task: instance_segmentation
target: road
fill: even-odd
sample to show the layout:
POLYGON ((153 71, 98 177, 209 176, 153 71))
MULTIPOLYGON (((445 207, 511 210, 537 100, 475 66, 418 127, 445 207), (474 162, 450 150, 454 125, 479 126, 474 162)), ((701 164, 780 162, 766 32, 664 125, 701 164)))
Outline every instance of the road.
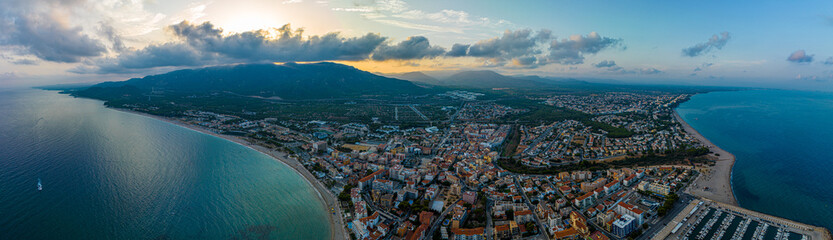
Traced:
POLYGON ((454 203, 449 205, 445 207, 445 208, 436 221, 433 221, 431 225, 427 231, 426 234, 424 234, 422 239, 430 239, 433 237, 434 233, 441 224, 443 220, 450 211, 452 208, 448 206, 452 206, 461 200, 458 200, 458 201, 454 203))
POLYGON ((686 193, 681 190, 677 194, 679 195, 680 199, 668 213, 663 217, 659 219, 656 223, 652 223, 650 228, 636 239, 644 240, 650 239, 655 235, 686 207, 688 203, 695 199, 695 197, 691 195, 686 193))
POLYGON ((389 213, 380 208, 374 204, 372 200, 368 195, 367 193, 363 194, 362 195, 362 196, 367 205, 368 206, 374 211, 379 212, 379 214, 388 219, 390 219, 394 220, 398 223, 403 221, 403 219, 399 218, 399 217, 389 213))
POLYGON ((513 174, 512 176, 517 188, 521 193, 521 195, 523 198, 529 209, 533 211, 533 217, 535 221, 537 228, 538 226, 539 234, 535 236, 534 237, 534 238, 543 239, 549 239, 547 230, 544 226, 540 221, 538 217, 534 212, 535 207, 531 202, 524 191, 517 177, 517 175, 513 174))
MULTIPOLYGON (((549 136, 549 135, 553 129, 557 128, 558 124, 553 124, 553 126, 552 126, 546 130, 540 135, 530 144, 527 146, 535 146, 539 143, 544 139, 549 136)), ((529 148, 528 148, 523 151, 523 154, 529 154, 528 151, 529 148)))
POLYGON ((426 116, 417 109, 413 104, 409 104, 410 109, 412 110, 422 118, 423 120, 428 121, 429 121, 428 117, 426 116))

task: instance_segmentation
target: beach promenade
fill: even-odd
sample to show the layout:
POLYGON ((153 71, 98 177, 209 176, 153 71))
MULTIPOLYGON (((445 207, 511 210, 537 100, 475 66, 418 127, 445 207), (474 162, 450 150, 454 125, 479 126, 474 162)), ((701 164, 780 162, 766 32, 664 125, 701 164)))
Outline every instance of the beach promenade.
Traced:
POLYGON ((738 206, 737 202, 732 191, 731 180, 732 169, 735 161, 735 156, 716 145, 711 142, 681 118, 678 113, 674 110, 674 117, 683 127, 685 131, 696 138, 712 152, 710 156, 716 159, 715 166, 709 168, 701 173, 691 186, 685 190, 690 194, 709 199, 729 205, 738 206))

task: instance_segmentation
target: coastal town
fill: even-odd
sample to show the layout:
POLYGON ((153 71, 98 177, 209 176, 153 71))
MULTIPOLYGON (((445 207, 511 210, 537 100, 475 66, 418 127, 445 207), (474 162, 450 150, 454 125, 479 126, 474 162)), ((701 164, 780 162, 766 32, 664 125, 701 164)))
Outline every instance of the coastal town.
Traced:
MULTIPOLYGON (((332 201, 325 201, 336 229, 335 239, 742 239, 827 239, 825 231, 795 223, 769 219, 735 208, 734 197, 724 206, 706 199, 699 192, 714 192, 715 184, 708 182, 715 166, 725 166, 718 151, 677 117, 673 107, 689 98, 691 94, 649 93, 606 93, 586 95, 559 95, 534 99, 538 104, 576 111, 589 115, 587 119, 570 119, 538 124, 523 124, 500 120, 508 116, 524 114, 531 110, 478 99, 482 94, 454 90, 441 96, 463 101, 462 105, 442 107, 450 117, 436 125, 414 127, 372 119, 367 122, 352 122, 317 120, 303 121, 272 118, 254 119, 244 117, 257 112, 233 114, 196 110, 186 110, 174 120, 212 133, 243 140, 262 149, 284 153, 281 159, 301 172, 332 201)), ((421 118, 428 118, 412 105, 394 108, 397 116, 411 109, 421 118)), ((125 105, 130 110, 143 111, 136 106, 125 105)))

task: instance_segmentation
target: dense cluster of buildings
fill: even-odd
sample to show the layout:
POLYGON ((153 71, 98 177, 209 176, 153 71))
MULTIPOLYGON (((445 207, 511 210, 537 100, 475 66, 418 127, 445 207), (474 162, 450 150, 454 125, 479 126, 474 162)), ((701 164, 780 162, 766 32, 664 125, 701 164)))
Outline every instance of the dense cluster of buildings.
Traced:
POLYGON ((583 160, 597 160, 641 154, 649 152, 662 152, 686 146, 697 145, 696 139, 688 135, 678 126, 672 126, 670 130, 666 130, 638 133, 628 137, 610 137, 605 134, 598 132, 591 127, 574 120, 567 120, 535 127, 529 127, 521 126, 522 138, 517 150, 520 154, 522 163, 529 166, 542 167, 561 164, 583 160))
POLYGON ((676 103, 686 100, 691 95, 685 94, 651 93, 619 92, 607 92, 607 93, 583 95, 557 95, 546 99, 546 104, 570 109, 596 115, 605 115, 625 113, 641 113, 645 114, 657 109, 664 108, 676 103))
MULTIPOLYGON (((246 120, 236 116, 189 110, 181 119, 216 131, 244 134, 266 143, 294 150, 293 156, 329 187, 341 199, 340 208, 350 233, 356 239, 517 239, 534 236, 558 239, 605 239, 626 237, 655 217, 658 199, 674 192, 692 172, 671 167, 652 167, 563 172, 553 175, 528 175, 511 173, 495 164, 513 129, 513 125, 488 123, 492 120, 526 111, 488 102, 471 102, 463 104, 454 115, 458 121, 445 127, 400 128, 397 124, 371 127, 364 123, 342 123, 321 121, 301 122, 276 121, 272 119, 246 120)), ((678 128, 655 131, 661 117, 636 118, 632 116, 600 115, 593 120, 632 130, 638 134, 623 138, 608 137, 604 132, 572 119, 539 126, 516 125, 520 140, 516 153, 523 164, 530 166, 545 166, 671 149, 694 141, 678 128)), ((595 114, 635 112, 653 116, 670 113, 659 106, 666 106, 682 96, 623 94, 576 96, 559 96, 548 99, 547 103, 595 114)), ((456 91, 445 94, 450 97, 474 100, 478 95, 470 92, 456 91)))

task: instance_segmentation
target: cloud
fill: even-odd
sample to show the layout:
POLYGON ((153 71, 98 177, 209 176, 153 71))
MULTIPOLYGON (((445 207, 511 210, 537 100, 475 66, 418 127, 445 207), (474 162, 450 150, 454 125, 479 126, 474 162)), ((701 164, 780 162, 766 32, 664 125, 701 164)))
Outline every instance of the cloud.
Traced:
POLYGON ((9 81, 11 81, 17 79, 17 75, 13 72, 3 72, 5 73, 0 73, 0 82, 9 81))
POLYGON ((32 56, 45 61, 63 63, 73 63, 83 61, 106 54, 112 42, 114 49, 123 48, 124 42, 115 32, 128 33, 133 36, 146 34, 159 28, 166 16, 160 13, 152 13, 146 10, 144 5, 146 1, 121 1, 59 0, 33 1, 29 0, 1 0, 0 5, 0 45, 10 53, 20 56, 32 56), (96 27, 101 23, 107 23, 102 26, 96 27), (110 31, 115 28, 119 31, 110 31))
POLYGON ((543 34, 533 34, 532 30, 528 29, 513 31, 506 30, 501 37, 497 37, 485 40, 479 41, 469 47, 467 56, 503 59, 508 59, 540 53, 541 52, 534 47, 538 44, 549 40, 548 30, 543 34))
POLYGON ((585 53, 586 54, 594 54, 606 48, 617 45, 621 42, 621 39, 617 39, 600 36, 597 32, 592 32, 586 36, 578 35, 572 35, 567 39, 557 40, 553 40, 550 45, 548 59, 549 61, 561 64, 568 65, 579 64, 583 63, 585 53))
POLYGON ((332 11, 351 12, 365 12, 365 13, 374 11, 372 10, 374 9, 366 8, 331 8, 332 11))
POLYGON ((101 74, 114 73, 130 73, 152 68, 161 67, 175 67, 198 66, 216 63, 216 55, 208 54, 202 54, 192 47, 183 43, 175 43, 170 43, 158 44, 153 44, 138 50, 123 53, 116 57, 101 58, 85 65, 79 66, 68 71, 85 74, 88 73, 97 73, 101 74))
POLYGON ((369 54, 384 42, 386 38, 376 34, 369 33, 363 36, 350 38, 341 37, 338 33, 328 33, 324 35, 304 37, 302 29, 294 30, 287 24, 280 28, 268 30, 258 30, 224 35, 223 30, 214 26, 209 22, 197 25, 184 21, 168 28, 177 36, 184 40, 191 46, 199 50, 237 59, 253 61, 276 61, 280 62, 295 61, 351 60, 359 60, 366 59, 369 54))
POLYGON ((806 75, 798 74, 795 78, 796 80, 813 82, 822 83, 830 82, 833 78, 833 74, 825 76, 824 75, 820 76, 812 75, 808 76, 806 75))
POLYGON ((25 59, 17 59, 10 62, 17 65, 36 65, 40 62, 38 61, 33 59, 29 59, 23 58, 25 59))
POLYGON ((604 49, 620 44, 622 40, 601 36, 595 32, 585 35, 573 35, 568 38, 559 40, 553 37, 550 30, 544 29, 535 32, 529 29, 523 29, 512 31, 507 30, 501 36, 479 41, 471 45, 463 44, 454 44, 446 56, 453 57, 460 57, 465 56, 482 58, 491 66, 501 66, 509 62, 515 67, 522 66, 526 68, 530 68, 553 63, 571 65, 583 63, 585 54, 595 54, 604 49))
POLYGON ((659 74, 664 72, 655 68, 641 68, 640 70, 639 68, 639 73, 642 74, 648 75, 651 74, 659 74))
POLYGON ((616 66, 616 65, 615 61, 611 60, 604 60, 598 63, 593 65, 594 66, 598 68, 607 68, 616 66))
POLYGON ((103 21, 99 23, 99 32, 109 40, 112 44, 112 49, 117 52, 121 52, 127 49, 123 42, 121 36, 117 32, 114 27, 103 21))
POLYGON ((731 38, 730 32, 721 32, 720 35, 714 34, 708 41, 704 43, 700 43, 688 48, 682 49, 682 56, 695 57, 711 51, 714 49, 721 50, 731 38))
POLYGON ((17 48, 23 54, 31 54, 42 60, 55 62, 70 63, 78 62, 83 58, 99 56, 107 50, 100 41, 82 32, 82 27, 70 27, 51 15, 34 13, 25 15, 4 15, 0 23, 0 28, 4 29, 0 39, 0 46, 7 46, 17 48))
POLYGON ((118 56, 105 58, 90 62, 70 71, 78 73, 111 73, 134 72, 140 69, 163 67, 197 66, 211 64, 262 62, 315 61, 353 60, 367 60, 376 49, 377 59, 408 59, 438 56, 445 52, 442 48, 428 45, 428 40, 423 37, 413 37, 394 46, 382 45, 386 38, 379 35, 370 33, 363 36, 350 38, 342 37, 337 33, 329 33, 322 35, 304 36, 302 29, 294 30, 287 24, 280 28, 227 34, 209 22, 197 25, 184 21, 166 28, 181 41, 150 45, 141 49, 124 52, 118 56))
POLYGON ((446 56, 453 57, 459 57, 466 56, 468 51, 468 48, 471 46, 468 44, 458 44, 454 43, 451 49, 451 50, 446 53, 446 56))
POLYGON ((446 55, 452 57, 460 57, 465 56, 482 58, 488 62, 489 66, 501 66, 509 62, 516 66, 531 67, 543 64, 541 56, 535 56, 541 54, 543 46, 552 38, 550 30, 543 29, 539 31, 535 32, 529 29, 523 29, 514 31, 505 31, 502 36, 492 38, 475 42, 474 44, 454 44, 451 50, 446 55))
POLYGON ((714 64, 712 63, 704 63, 694 69, 693 72, 697 72, 702 71, 712 66, 714 64))
POLYGON ((826 65, 833 65, 833 57, 830 57, 828 58, 824 61, 825 66, 826 65))
MULTIPOLYGON (((664 73, 664 72, 658 69, 651 67, 640 68, 632 69, 627 69, 620 66, 614 65, 613 66, 607 67, 606 68, 607 71, 614 74, 637 74, 648 75, 659 74, 664 73)), ((598 67, 601 68, 605 68, 603 67, 598 67)))
POLYGON ((381 61, 393 59, 398 60, 418 59, 427 58, 433 58, 443 54, 446 51, 442 48, 437 46, 430 46, 429 40, 422 36, 412 36, 394 46, 384 45, 379 47, 373 52, 372 59, 377 61, 381 61))
POLYGON ((354 1, 350 6, 340 6, 331 8, 332 11, 338 11, 358 14, 362 18, 380 23, 408 29, 413 29, 434 32, 449 32, 454 33, 477 32, 482 32, 484 28, 498 29, 510 24, 507 20, 493 20, 485 17, 473 16, 467 12, 453 9, 442 9, 435 11, 425 11, 418 9, 413 9, 407 2, 400 0, 371 0, 369 1, 354 1))
POLYGON ((813 56, 815 55, 807 55, 804 50, 798 50, 794 52, 787 58, 787 61, 798 63, 809 63, 813 61, 813 56))

